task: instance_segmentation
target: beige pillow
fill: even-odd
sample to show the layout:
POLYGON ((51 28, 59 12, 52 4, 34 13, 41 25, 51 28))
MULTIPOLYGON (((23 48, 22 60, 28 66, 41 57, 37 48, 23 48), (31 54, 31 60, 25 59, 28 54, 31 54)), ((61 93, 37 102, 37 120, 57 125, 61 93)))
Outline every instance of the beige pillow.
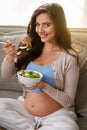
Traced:
POLYGON ((20 43, 19 42, 25 37, 23 36, 27 33, 24 31, 16 31, 18 32, 5 33, 0 33, 0 41, 6 42, 4 41, 9 40, 12 42, 16 45, 20 43))
POLYGON ((79 56, 80 68, 80 75, 78 83, 77 91, 76 98, 76 113, 80 116, 87 117, 87 43, 83 43, 78 41, 74 41, 74 43, 72 45, 73 47, 77 52, 79 56))

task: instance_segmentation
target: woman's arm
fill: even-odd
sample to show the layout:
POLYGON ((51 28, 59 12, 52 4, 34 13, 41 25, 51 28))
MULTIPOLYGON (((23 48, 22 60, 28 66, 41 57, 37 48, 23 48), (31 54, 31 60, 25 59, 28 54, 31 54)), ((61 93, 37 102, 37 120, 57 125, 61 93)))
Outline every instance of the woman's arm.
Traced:
POLYGON ((6 79, 10 78, 16 73, 17 69, 15 66, 14 62, 14 58, 16 53, 16 49, 15 45, 13 45, 10 41, 6 41, 5 45, 4 43, 3 46, 3 51, 4 51, 6 55, 2 63, 1 68, 1 77, 6 79))
POLYGON ((47 84, 46 83, 46 87, 42 89, 46 92, 46 93, 59 103, 63 106, 67 108, 73 105, 74 105, 75 96, 76 94, 77 86, 79 75, 79 67, 77 63, 77 61, 75 57, 71 57, 68 61, 66 66, 65 67, 64 85, 64 90, 61 90, 55 89, 49 85, 47 84))
POLYGON ((10 78, 17 72, 17 68, 15 66, 14 62, 10 62, 5 58, 7 57, 5 57, 2 63, 1 68, 1 77, 5 79, 9 79, 10 78))

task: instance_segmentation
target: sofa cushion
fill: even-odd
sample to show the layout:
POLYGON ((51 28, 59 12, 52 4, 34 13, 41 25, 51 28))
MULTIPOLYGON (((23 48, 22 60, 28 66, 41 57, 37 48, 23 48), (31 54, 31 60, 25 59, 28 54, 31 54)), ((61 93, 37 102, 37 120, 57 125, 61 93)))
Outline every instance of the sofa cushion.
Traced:
POLYGON ((23 39, 24 35, 26 32, 27 31, 18 31, 16 32, 1 33, 0 31, 0 41, 6 42, 4 41, 8 40, 15 44, 16 45, 18 45, 21 40, 23 39))
MULTIPOLYGON (((9 90, 5 89, 1 89, 3 90, 0 90, 0 98, 3 97, 1 98, 5 97, 4 98, 10 97, 8 98, 13 98, 17 99, 18 97, 22 95, 22 91, 11 90, 7 89, 9 90)), ((11 87, 11 86, 10 85, 10 87, 11 87)))
POLYGON ((70 31, 72 38, 73 43, 75 41, 79 41, 84 44, 86 43, 87 46, 87 29, 83 28, 85 29, 81 28, 73 28, 75 29, 71 28, 70 27, 70 31))
POLYGON ((77 123, 78 124, 80 129, 78 130, 87 130, 87 118, 80 117, 82 118, 78 118, 77 123))
POLYGON ((73 48, 77 51, 79 57, 80 69, 80 74, 78 84, 76 98, 76 113, 80 116, 87 117, 87 43, 81 42, 76 40, 72 42, 74 43, 72 44, 73 48))

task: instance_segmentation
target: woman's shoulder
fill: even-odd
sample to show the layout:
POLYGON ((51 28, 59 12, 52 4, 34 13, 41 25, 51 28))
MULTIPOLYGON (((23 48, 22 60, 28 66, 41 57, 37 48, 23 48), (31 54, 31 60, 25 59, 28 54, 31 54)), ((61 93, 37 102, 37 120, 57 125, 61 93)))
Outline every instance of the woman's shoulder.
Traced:
POLYGON ((67 51, 62 51, 63 55, 63 57, 66 57, 68 59, 77 59, 77 55, 75 51, 70 49, 67 51))
POLYGON ((68 50, 68 52, 64 50, 62 50, 59 58, 57 58, 57 61, 56 59, 55 64, 63 64, 71 62, 77 62, 77 57, 76 53, 72 50, 68 50))

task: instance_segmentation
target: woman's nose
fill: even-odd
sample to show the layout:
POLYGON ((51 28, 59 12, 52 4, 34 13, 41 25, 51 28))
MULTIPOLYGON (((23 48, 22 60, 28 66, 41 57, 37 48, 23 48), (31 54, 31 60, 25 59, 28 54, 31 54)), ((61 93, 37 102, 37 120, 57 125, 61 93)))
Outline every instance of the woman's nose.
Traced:
POLYGON ((40 26, 38 32, 39 30, 39 34, 40 33, 44 32, 44 30, 43 26, 40 26))

